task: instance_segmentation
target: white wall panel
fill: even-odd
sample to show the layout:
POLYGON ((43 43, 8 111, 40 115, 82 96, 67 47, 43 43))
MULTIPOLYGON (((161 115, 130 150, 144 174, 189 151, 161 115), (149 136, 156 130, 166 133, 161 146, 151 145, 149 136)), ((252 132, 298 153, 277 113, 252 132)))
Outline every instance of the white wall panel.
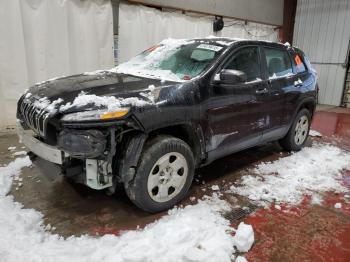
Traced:
POLYGON ((324 0, 298 0, 295 23, 293 44, 301 48, 308 56, 318 73, 320 90, 319 99, 319 104, 340 105, 343 91, 345 74, 346 72, 345 64, 350 37, 350 0, 338 0, 334 1, 324 0))
POLYGON ((257 0, 128 0, 131 1, 140 2, 153 5, 177 8, 184 10, 189 10, 213 14, 229 17, 233 17, 267 24, 278 25, 283 25, 283 12, 284 0, 263 0, 265 1, 257 0))
POLYGON ((27 88, 35 83, 57 76, 67 75, 104 68, 109 68, 113 66, 113 31, 112 10, 110 0, 92 0, 86 1, 70 0, 1 0, 0 6, 0 129, 15 123, 16 102, 20 95, 27 88))
MULTIPOLYGON (((121 4, 119 11, 119 49, 118 58, 120 62, 124 62, 142 51, 166 38, 186 38, 205 37, 209 35, 214 35, 212 28, 212 17, 193 17, 178 13, 162 12, 156 9, 146 7, 139 5, 135 5, 121 4)), ((274 27, 255 23, 250 23, 243 28, 241 21, 225 21, 226 26, 237 22, 237 25, 226 27, 214 36, 221 36, 254 39, 263 39, 273 41, 278 41, 278 32, 274 30, 274 27)))

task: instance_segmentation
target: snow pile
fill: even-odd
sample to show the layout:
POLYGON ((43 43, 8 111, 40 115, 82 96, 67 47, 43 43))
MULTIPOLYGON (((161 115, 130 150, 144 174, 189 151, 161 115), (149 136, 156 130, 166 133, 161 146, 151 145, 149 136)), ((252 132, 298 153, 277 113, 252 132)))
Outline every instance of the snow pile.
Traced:
POLYGON ((245 196, 254 201, 265 206, 270 202, 297 204, 301 202, 304 194, 309 195, 316 199, 320 199, 323 192, 331 191, 336 192, 346 192, 347 190, 341 183, 342 176, 341 171, 345 169, 350 169, 350 153, 332 145, 324 144, 316 144, 312 147, 302 149, 301 151, 275 161, 259 164, 254 171, 258 175, 251 175, 243 176, 240 185, 231 186, 231 192, 245 196))
POLYGON ((169 211, 168 215, 140 230, 126 232, 122 236, 107 235, 98 238, 87 236, 77 237, 73 236, 66 239, 48 232, 44 226, 42 214, 32 209, 24 209, 22 205, 13 201, 13 196, 5 196, 9 189, 13 177, 19 174, 20 168, 32 164, 27 156, 26 158, 17 158, 7 166, 0 169, 0 176, 7 179, 5 183, 1 184, 0 205, 0 255, 1 261, 116 261, 204 261, 217 262, 231 261, 231 256, 235 252, 234 243, 242 245, 246 251, 250 245, 252 232, 244 225, 239 226, 236 233, 236 237, 232 237, 233 230, 230 226, 230 222, 221 216, 221 211, 228 211, 230 208, 228 204, 214 195, 198 201, 198 204, 182 208, 175 208, 169 211), (249 243, 243 243, 246 239, 249 243))
POLYGON ((110 112, 115 111, 127 106, 144 106, 153 103, 153 100, 148 96, 152 95, 146 96, 151 100, 150 102, 140 99, 136 97, 122 98, 117 98, 113 96, 100 96, 88 94, 81 92, 74 100, 72 103, 68 103, 60 107, 60 111, 63 112, 74 107, 81 107, 86 106, 90 104, 93 104, 99 107, 105 107, 109 113, 110 112))
POLYGON ((342 204, 340 203, 336 203, 334 206, 335 208, 340 209, 342 206, 342 204))
POLYGON ((244 258, 246 257, 240 256, 238 256, 235 261, 236 262, 246 262, 248 261, 244 258))
POLYGON ((218 185, 214 185, 210 188, 214 191, 216 191, 220 190, 219 186, 218 185))
POLYGON ((11 155, 16 156, 27 155, 27 151, 18 151, 14 153, 11 155))
POLYGON ((46 112, 55 113, 59 104, 60 104, 64 101, 63 100, 62 98, 59 98, 51 102, 47 97, 42 97, 34 102, 34 106, 37 108, 41 109, 45 109, 46 112))
MULTIPOLYGON (((28 156, 27 157, 21 158, 17 158, 12 162, 8 165, 3 167, 0 167, 0 199, 6 195, 10 190, 13 179, 19 176, 19 174, 20 170, 24 167, 28 167, 32 164, 28 156)), ((8 213, 3 213, 3 210, 0 209, 0 213, 5 215, 8 213)), ((0 234, 1 237, 3 235, 1 234, 0 234)))
POLYGON ((314 130, 310 130, 309 132, 309 136, 314 137, 322 137, 322 134, 319 132, 314 130))
POLYGON ((236 233, 234 237, 234 245, 240 253, 241 252, 245 252, 249 251, 252 246, 254 242, 254 233, 253 229, 251 225, 248 225, 243 222, 241 222, 238 227, 236 231, 236 233))

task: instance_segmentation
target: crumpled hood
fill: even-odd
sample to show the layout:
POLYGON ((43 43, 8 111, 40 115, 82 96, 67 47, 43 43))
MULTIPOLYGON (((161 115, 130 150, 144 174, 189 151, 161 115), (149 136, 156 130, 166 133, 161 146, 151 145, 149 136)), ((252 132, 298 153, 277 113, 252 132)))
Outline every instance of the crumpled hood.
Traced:
POLYGON ((158 80, 114 73, 109 71, 99 71, 95 73, 87 73, 54 79, 39 83, 31 87, 27 92, 25 97, 40 101, 36 104, 40 107, 44 107, 52 109, 58 109, 63 112, 73 112, 85 110, 90 110, 94 107, 101 107, 101 97, 111 97, 114 99, 109 99, 110 103, 122 101, 123 106, 129 104, 136 106, 153 103, 157 103, 160 89, 165 86, 176 84, 172 82, 162 82, 158 80), (77 100, 82 100, 82 94, 87 97, 86 103, 76 103, 77 100))

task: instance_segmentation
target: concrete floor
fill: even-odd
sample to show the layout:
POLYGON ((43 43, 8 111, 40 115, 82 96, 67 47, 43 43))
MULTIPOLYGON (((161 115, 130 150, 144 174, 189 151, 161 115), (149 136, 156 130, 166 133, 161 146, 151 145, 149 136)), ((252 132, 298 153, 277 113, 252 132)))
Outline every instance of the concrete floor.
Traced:
MULTIPOLYGON (((65 237, 84 234, 97 235, 112 233, 117 235, 126 230, 131 230, 145 225, 161 217, 164 213, 153 215, 148 214, 139 210, 130 202, 121 188, 114 196, 108 196, 102 191, 92 190, 84 186, 75 184, 60 176, 58 171, 49 164, 40 170, 37 166, 24 169, 21 176, 23 185, 19 186, 20 181, 14 183, 11 192, 16 201, 20 202, 27 208, 34 208, 43 214, 45 223, 54 227, 56 232, 65 237)), ((326 197, 325 206, 315 206, 310 204, 307 198, 301 205, 295 208, 295 212, 286 214, 273 209, 257 209, 254 214, 241 219, 253 225, 256 235, 256 241, 252 249, 247 255, 248 261, 350 261, 350 207, 345 206, 338 212, 334 211, 333 206, 340 196, 330 194, 326 197), (305 243, 312 245, 311 249, 305 248, 305 243)), ((277 144, 272 143, 264 146, 254 148, 237 153, 217 161, 206 167, 197 170, 195 180, 186 199, 180 205, 186 205, 207 194, 212 194, 211 185, 219 185, 221 193, 228 188, 254 165, 262 161, 273 160, 286 155, 277 144)), ((312 128, 322 133, 325 137, 319 138, 312 138, 335 143, 345 149, 350 150, 350 110, 320 106, 315 116, 312 128)), ((0 135, 0 164, 6 164, 14 159, 13 152, 24 150, 13 133, 0 135), (12 152, 7 148, 11 146, 17 146, 12 152)), ((233 204, 237 204, 241 206, 249 206, 249 202, 243 198, 223 193, 223 197, 233 204)), ((239 221, 228 214, 230 220, 235 226, 239 221)), ((350 178, 350 172, 343 176, 350 178)), ((312 143, 310 137, 308 144, 312 143)))

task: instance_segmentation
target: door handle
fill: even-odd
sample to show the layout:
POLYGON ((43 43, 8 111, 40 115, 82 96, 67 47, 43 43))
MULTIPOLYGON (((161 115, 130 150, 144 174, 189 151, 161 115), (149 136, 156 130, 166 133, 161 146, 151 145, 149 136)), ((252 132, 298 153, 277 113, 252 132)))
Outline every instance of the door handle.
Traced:
POLYGON ((300 78, 298 80, 294 81, 294 86, 296 87, 300 87, 304 84, 303 83, 300 78))
POLYGON ((264 94, 268 93, 268 89, 266 88, 262 89, 260 89, 256 90, 256 94, 264 94))

